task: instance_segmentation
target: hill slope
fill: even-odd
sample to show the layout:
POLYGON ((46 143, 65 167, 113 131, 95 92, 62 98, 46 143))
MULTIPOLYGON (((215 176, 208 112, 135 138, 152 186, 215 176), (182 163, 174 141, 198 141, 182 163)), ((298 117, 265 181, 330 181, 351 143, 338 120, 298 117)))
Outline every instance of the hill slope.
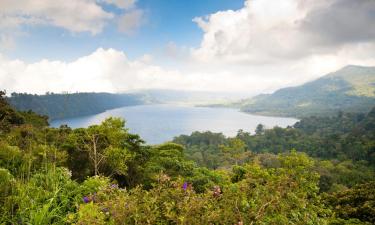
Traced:
POLYGON ((31 110, 39 114, 48 116, 51 120, 71 117, 82 116, 99 113, 111 109, 119 107, 144 104, 143 96, 139 94, 121 94, 99 93, 84 93, 62 94, 52 94, 40 95, 24 94, 12 93, 11 97, 6 99, 10 104, 18 110, 23 111, 31 110))
POLYGON ((328 74, 316 80, 307 83, 300 86, 281 89, 271 94, 265 94, 256 96, 250 99, 245 99, 239 103, 242 111, 257 114, 282 116, 303 117, 315 115, 333 115, 340 111, 351 112, 368 112, 375 104, 375 67, 347 66, 338 71, 328 74))

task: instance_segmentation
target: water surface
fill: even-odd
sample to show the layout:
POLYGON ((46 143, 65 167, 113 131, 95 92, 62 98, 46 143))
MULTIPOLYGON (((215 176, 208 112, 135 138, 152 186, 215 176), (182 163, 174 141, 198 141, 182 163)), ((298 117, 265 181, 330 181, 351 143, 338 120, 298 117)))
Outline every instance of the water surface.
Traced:
POLYGON ((126 127, 130 129, 130 132, 139 134, 145 140, 150 144, 157 144, 172 140, 176 136, 183 134, 190 134, 194 131, 204 131, 221 132, 228 136, 234 136, 240 128, 246 131, 253 132, 258 124, 262 124, 269 128, 276 126, 285 127, 293 124, 299 120, 293 118, 271 117, 253 115, 240 112, 236 109, 224 108, 215 108, 169 105, 160 104, 158 105, 144 105, 118 108, 98 114, 88 116, 58 120, 51 121, 51 126, 56 127, 66 124, 73 128, 83 127, 87 127, 94 124, 98 124, 106 118, 111 116, 124 118, 126 121, 126 127))

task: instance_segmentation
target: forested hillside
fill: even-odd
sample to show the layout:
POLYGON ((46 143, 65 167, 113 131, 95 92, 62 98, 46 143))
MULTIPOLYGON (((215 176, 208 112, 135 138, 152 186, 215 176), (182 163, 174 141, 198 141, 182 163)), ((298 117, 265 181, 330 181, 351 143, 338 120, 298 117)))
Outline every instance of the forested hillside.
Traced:
POLYGON ((72 117, 82 116, 99 113, 111 109, 119 107, 144 104, 145 102, 142 94, 121 94, 99 93, 83 93, 61 94, 48 93, 44 95, 38 95, 18 93, 12 93, 10 98, 7 99, 10 104, 20 111, 27 111, 31 110, 39 114, 48 116, 50 120, 72 117))
POLYGON ((188 158, 198 163, 198 165, 213 169, 236 164, 249 162, 251 157, 255 157, 266 165, 273 167, 278 164, 275 154, 284 153, 293 149, 303 152, 316 159, 317 171, 321 175, 320 190, 328 191, 333 190, 340 186, 350 187, 358 183, 371 181, 375 175, 374 171, 375 165, 375 107, 368 115, 362 114, 339 113, 337 116, 329 117, 311 117, 303 119, 292 127, 284 128, 276 127, 272 129, 265 129, 263 125, 259 124, 254 135, 241 130, 237 133, 236 137, 228 138, 220 133, 204 132, 195 132, 190 135, 182 135, 174 139, 174 142, 183 145, 188 158))
POLYGON ((17 111, 6 102, 1 91, 0 96, 0 224, 188 224, 329 224, 333 225, 346 224, 375 224, 374 141, 374 110, 369 114, 343 114, 328 118, 309 118, 298 123, 292 128, 266 130, 259 125, 254 136, 241 130, 236 137, 228 138, 220 134, 208 133, 195 133, 190 136, 178 136, 173 142, 154 146, 148 145, 138 135, 129 133, 124 120, 116 118, 108 118, 100 124, 84 128, 72 129, 66 126, 51 128, 47 126, 47 118, 31 112, 25 113, 17 111), (359 155, 352 159, 354 153, 359 155))
POLYGON ((281 89, 271 94, 265 94, 256 96, 250 99, 246 99, 234 105, 241 107, 241 110, 245 112, 267 115, 288 116, 300 118, 314 115, 327 116, 336 114, 340 111, 349 112, 367 112, 372 108, 375 103, 375 67, 347 66, 342 69, 300 86, 281 89))

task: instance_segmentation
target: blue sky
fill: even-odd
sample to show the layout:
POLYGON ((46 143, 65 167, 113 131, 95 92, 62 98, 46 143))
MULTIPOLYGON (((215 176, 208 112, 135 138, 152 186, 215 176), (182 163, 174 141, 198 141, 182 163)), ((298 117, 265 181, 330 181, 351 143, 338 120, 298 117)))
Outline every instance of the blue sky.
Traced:
MULTIPOLYGON (((245 1, 241 0, 207 0, 209 1, 195 0, 184 1, 178 0, 139 0, 136 4, 137 8, 141 9, 145 12, 144 19, 144 24, 136 31, 130 35, 119 32, 116 28, 116 24, 112 23, 105 27, 101 33, 94 35, 88 32, 74 33, 63 28, 48 26, 23 26, 23 30, 24 34, 17 37, 16 46, 12 49, 6 51, 8 57, 22 59, 29 62, 34 62, 43 59, 71 61, 83 55, 89 54, 100 47, 105 48, 114 48, 125 52, 131 58, 135 58, 140 57, 144 54, 151 54, 162 50, 168 43, 172 42, 179 46, 194 47, 199 47, 203 32, 191 19, 207 15, 223 10, 236 10, 242 7, 245 1)), ((122 12, 115 7, 102 4, 103 8, 107 11, 118 14, 122 12)))
POLYGON ((375 66, 375 30, 371 29, 375 20, 375 0, 355 1, 349 0, 144 0, 38 0, 36 5, 35 0, 0 0, 0 85, 10 92, 27 92, 31 93, 91 91, 114 92, 124 92, 142 89, 169 89, 244 93, 249 96, 261 93, 268 93, 283 87, 298 85, 337 70, 349 64, 368 66, 375 66))

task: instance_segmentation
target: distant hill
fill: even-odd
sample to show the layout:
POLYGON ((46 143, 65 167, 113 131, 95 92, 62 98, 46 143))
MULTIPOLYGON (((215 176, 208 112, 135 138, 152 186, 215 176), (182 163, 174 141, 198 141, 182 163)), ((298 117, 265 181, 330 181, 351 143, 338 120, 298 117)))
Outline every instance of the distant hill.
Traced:
POLYGON ((248 96, 247 93, 241 92, 222 92, 200 91, 179 90, 163 89, 150 89, 146 90, 141 90, 133 93, 139 93, 145 96, 150 101, 157 103, 178 104, 184 104, 203 105, 209 103, 216 103, 231 102, 248 96))
POLYGON ((99 113, 103 112, 107 110, 119 107, 145 104, 144 96, 140 94, 121 94, 99 93, 83 93, 61 94, 54 94, 36 95, 30 94, 12 93, 10 98, 6 98, 8 102, 19 111, 27 111, 31 110, 39 114, 48 116, 50 120, 72 117, 82 116, 99 113))
POLYGON ((288 116, 301 118, 302 117, 317 115, 333 115, 340 111, 349 112, 368 112, 375 104, 375 67, 366 67, 349 65, 335 72, 326 75, 318 79, 299 86, 280 89, 272 94, 264 94, 256 96, 252 98, 243 100, 233 105, 240 106, 242 111, 252 113, 266 115, 288 116))

